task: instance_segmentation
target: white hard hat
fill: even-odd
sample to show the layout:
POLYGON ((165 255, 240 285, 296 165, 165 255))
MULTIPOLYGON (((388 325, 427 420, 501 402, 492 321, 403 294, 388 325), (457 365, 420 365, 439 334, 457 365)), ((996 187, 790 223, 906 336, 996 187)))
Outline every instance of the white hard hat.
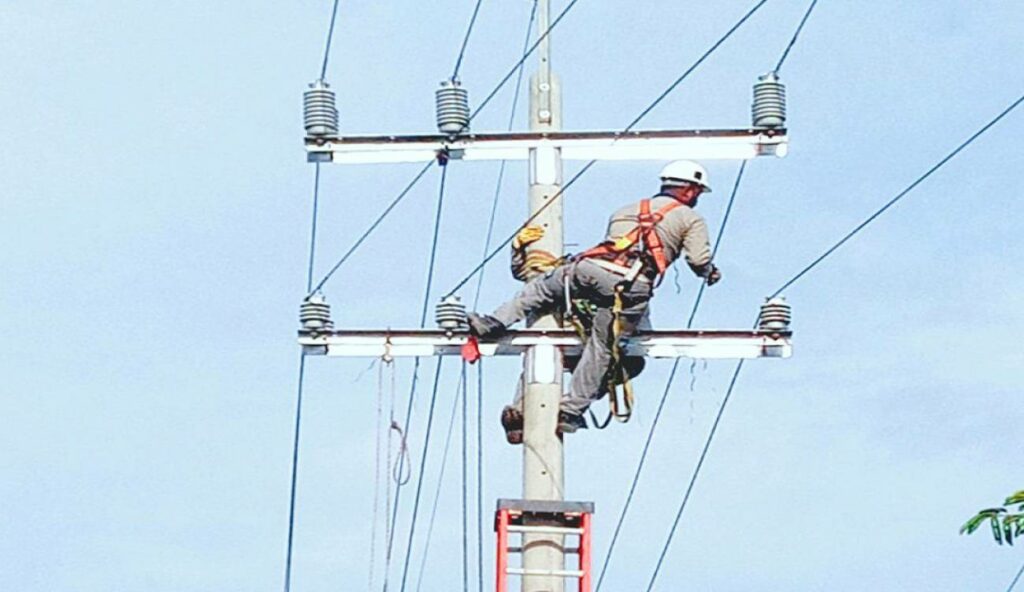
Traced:
POLYGON ((664 185, 677 185, 682 182, 698 184, 703 187, 704 192, 712 192, 708 182, 708 174, 704 167, 695 162, 686 160, 672 161, 661 170, 660 177, 664 185))

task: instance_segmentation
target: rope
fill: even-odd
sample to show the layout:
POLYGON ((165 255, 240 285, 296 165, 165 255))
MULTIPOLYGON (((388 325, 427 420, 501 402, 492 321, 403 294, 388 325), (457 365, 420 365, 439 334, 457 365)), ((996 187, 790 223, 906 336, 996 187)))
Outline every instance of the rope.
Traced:
MULTIPOLYGON (((603 581, 628 510, 631 504, 643 469, 646 461, 655 430, 660 419, 681 360, 677 358, 674 362, 645 441, 640 458, 622 509, 619 515, 618 520, 597 581, 595 592, 599 590, 603 581)), ((717 253, 719 247, 732 210, 739 187, 745 171, 746 161, 742 161, 716 238, 712 252, 712 261, 717 253)), ((687 322, 686 329, 692 328, 697 311, 701 303, 706 284, 702 282, 687 322)))
POLYGON ((463 39, 461 47, 452 73, 451 80, 456 80, 465 54, 469 39, 475 24, 482 2, 482 0, 477 0, 470 21, 463 39))
MULTIPOLYGON (((428 268, 427 280, 420 317, 420 328, 425 327, 426 323, 435 268, 441 218, 446 184, 447 168, 443 166, 439 189, 428 268)), ((407 428, 410 424, 418 379, 418 372, 420 365, 420 357, 415 357, 413 371, 406 411, 404 424, 407 428)), ((397 524, 397 515, 400 503, 401 486, 396 489, 391 515, 392 531, 397 524)), ((415 505, 418 509, 423 474, 419 474, 415 505)), ((388 556, 390 557, 394 538, 392 532, 389 536, 388 556)), ((433 401, 428 419, 428 440, 430 427, 433 417, 433 401)), ((404 590, 406 576, 408 568, 408 549, 402 586, 404 590)), ((387 591, 389 579, 386 573, 382 590, 387 591)), ((428 450, 423 448, 423 457, 425 460, 428 450)), ((410 525, 410 534, 414 530, 415 524, 410 525)), ((436 377, 433 389, 436 398, 436 377)), ((400 473, 404 462, 398 464, 400 473)))
MULTIPOLYGON (((769 0, 761 0, 751 9, 720 38, 694 63, 636 117, 630 123, 620 134, 626 134, 630 131, 674 90, 701 64, 731 36, 744 23, 769 0)), ((595 158, 586 164, 545 203, 498 246, 478 265, 449 291, 445 296, 451 296, 462 287, 513 240, 518 232, 530 224, 538 217, 584 174, 599 161, 595 158)))
POLYGON ((792 37, 782 54, 774 70, 776 74, 781 70, 782 66, 788 57, 790 51, 797 41, 798 37, 816 5, 819 0, 812 0, 801 20, 792 37))
POLYGON ((944 157, 908 186, 858 225, 787 281, 769 297, 775 297, 799 280, 867 226, 904 197, 968 146, 1021 104, 1024 100, 1024 94, 1014 101, 1014 102, 944 157))
POLYGON ((381 466, 383 462, 382 455, 382 442, 384 438, 384 432, 386 428, 383 423, 384 373, 384 364, 379 364, 378 369, 375 426, 376 435, 375 442, 374 487, 371 526, 370 558, 369 565, 368 591, 372 592, 375 588, 374 584, 375 572, 376 544, 379 527, 378 523, 382 480, 387 488, 391 485, 382 477, 381 466))
POLYGON ((325 46, 320 75, 321 80, 325 77, 333 36, 339 1, 338 0, 334 0, 328 33, 325 46))

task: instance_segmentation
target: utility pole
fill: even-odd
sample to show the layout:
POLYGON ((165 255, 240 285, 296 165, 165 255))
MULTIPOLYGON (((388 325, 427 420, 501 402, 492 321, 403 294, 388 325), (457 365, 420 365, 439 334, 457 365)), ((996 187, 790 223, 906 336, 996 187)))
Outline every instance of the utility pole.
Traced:
MULTIPOLYGON (((549 500, 560 501, 564 499, 564 453, 562 440, 556 433, 559 407, 563 391, 562 355, 558 348, 550 345, 535 345, 528 349, 524 358, 524 393, 523 498, 527 500, 549 500)), ((563 202, 560 193, 562 181, 561 149, 555 146, 538 146, 529 150, 529 212, 531 216, 543 209, 534 222, 544 228, 544 235, 541 240, 529 246, 529 250, 544 250, 559 259, 563 254, 563 202)), ((539 42, 539 69, 530 81, 530 128, 532 132, 561 131, 562 120, 560 83, 551 70, 551 38, 549 34, 539 42)), ((564 536, 549 534, 523 534, 523 568, 528 573, 533 570, 548 572, 564 569, 564 536)), ((563 592, 564 582, 560 576, 523 575, 522 592, 563 592)), ((540 36, 548 32, 550 19, 550 0, 539 0, 537 25, 540 36)), ((557 320, 551 315, 532 320, 531 328, 559 328, 557 320)))

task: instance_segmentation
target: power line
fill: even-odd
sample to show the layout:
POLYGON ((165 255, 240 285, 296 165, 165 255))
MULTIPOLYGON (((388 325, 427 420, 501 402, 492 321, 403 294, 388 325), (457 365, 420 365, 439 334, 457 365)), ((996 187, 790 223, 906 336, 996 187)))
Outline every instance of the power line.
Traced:
POLYGON ((737 364, 726 392, 701 453, 669 532, 667 539, 660 554, 647 588, 647 592, 652 590, 683 513, 687 505, 697 479, 699 475, 727 404, 732 394, 738 377, 745 361, 741 359, 737 364))
MULTIPOLYGON (((401 592, 405 591, 414 538, 416 524, 419 508, 426 462, 428 454, 435 407, 443 359, 441 355, 437 361, 425 433, 414 501, 407 544, 400 590, 401 592)), ((396 509, 398 504, 396 499, 396 509)))
POLYGON ((1012 592, 1024 572, 1024 565, 1022 565, 1020 569, 1008 587, 1006 592, 1012 592))
MULTIPOLYGON (((433 281, 440 230, 444 199, 446 189, 447 167, 443 167, 439 187, 428 267, 427 279, 422 306, 420 320, 420 328, 425 328, 433 281)), ((407 430, 410 425, 418 380, 418 372, 420 365, 420 357, 416 357, 414 364, 404 423, 407 430)), ((401 498, 401 483, 396 488, 394 502, 391 512, 391 531, 389 535, 387 554, 390 557, 394 539, 393 532, 397 527, 397 515, 401 498)), ((405 569, 403 573, 402 588, 404 589, 411 549, 411 535, 415 528, 415 520, 416 512, 413 516, 414 521, 410 525, 410 546, 407 550, 405 569)), ((423 476, 421 472, 418 478, 415 506, 418 510, 423 476)), ((428 418, 427 440, 424 445, 429 444, 429 431, 433 418, 433 401, 428 418)), ((387 565, 385 574, 383 590, 387 591, 389 581, 387 570, 391 565, 387 565)), ((435 376, 435 382, 433 387, 434 397, 436 397, 438 376, 435 376)), ((422 453, 424 461, 429 451, 425 446, 422 453)), ((399 473, 402 468, 404 457, 399 464, 399 473)))
POLYGON ((328 63, 335 25, 339 1, 340 0, 334 0, 333 5, 329 28, 326 40, 325 47, 320 74, 321 81, 325 76, 328 63))
MULTIPOLYGON (((482 256, 485 260, 490 249, 490 243, 493 237, 493 231, 496 218, 496 213, 503 182, 507 161, 501 160, 492 202, 489 219, 482 256)), ((507 127, 508 132, 513 129, 520 93, 524 70, 524 62, 520 62, 507 127)), ((526 37, 523 46, 523 53, 526 54, 532 34, 532 30, 536 15, 538 4, 537 0, 533 0, 532 7, 527 27, 526 37)), ((478 277, 472 306, 473 310, 477 308, 482 287, 484 274, 483 269, 478 277)))
MULTIPOLYGON (((358 248, 362 243, 378 226, 419 181, 430 167, 432 163, 427 163, 424 167, 360 237, 356 242, 318 283, 314 291, 321 289, 330 278, 358 248)), ((523 55, 512 68, 496 85, 481 104, 470 116, 470 122, 475 118, 514 74, 517 70, 536 49, 542 40, 548 36, 570 10, 576 5, 579 0, 572 0, 569 5, 565 8, 538 39, 523 55)))
POLYGON ((424 575, 438 507, 442 489, 443 481, 445 475, 457 410, 458 410, 462 384, 461 381, 453 399, 440 464, 434 498, 428 523, 424 549, 422 553, 419 573, 416 586, 417 592, 421 589, 422 581, 424 575))
MULTIPOLYGON (((643 469, 648 455, 653 436, 661 416, 679 366, 680 359, 678 357, 674 362, 643 446, 640 458, 624 503, 619 515, 595 588, 595 592, 599 591, 605 576, 627 513, 630 507, 643 469)), ((717 252, 730 216, 745 169, 746 161, 743 161, 738 171, 726 209, 712 251, 712 261, 717 252)), ((691 328, 702 299, 706 284, 702 282, 687 322, 686 329, 691 328)))
MULTIPOLYGON (((857 233, 955 156, 1024 101, 1024 94, 1012 104, 941 160, 915 181, 838 242, 774 293, 772 297, 776 296, 799 279, 857 233)), ((676 530, 680 519, 690 498, 695 482, 698 477, 726 406, 732 394, 738 377, 743 367, 744 360, 740 360, 736 367, 703 449, 675 518, 647 589, 648 592, 652 589, 676 530)), ((1011 587, 1016 584, 1016 578, 1011 587)))
POLYGON ((463 39, 462 43, 453 71, 451 78, 453 80, 457 79, 470 37, 476 21, 482 2, 482 0, 477 0, 470 21, 463 39))
POLYGON ((782 66, 788 57, 790 51, 795 44, 802 30, 815 7, 818 1, 819 0, 812 0, 802 18, 791 39, 782 54, 773 71, 777 73, 781 70, 782 66))
POLYGON ((297 483, 298 455, 299 449, 303 388, 305 364, 305 354, 300 352, 300 363, 299 367, 294 428, 294 441, 292 455, 292 465, 290 487, 287 545, 284 582, 284 591, 289 592, 292 567, 293 547, 297 483))
MULTIPOLYGON (((769 0, 761 0, 752 8, 721 37, 693 64, 678 77, 624 129, 619 133, 627 134, 645 117, 655 108, 693 72, 737 30, 769 0)), ((512 241, 518 232, 530 224, 545 211, 547 207, 556 202, 564 193, 572 185, 599 161, 595 159, 587 163, 546 202, 539 208, 495 249, 478 265, 449 291, 446 296, 452 295, 463 286, 512 241)))
POLYGON ((364 232, 360 236, 355 242, 324 276, 310 292, 310 294, 320 290, 324 285, 334 274, 355 252, 369 236, 383 221, 388 215, 409 193, 432 166, 434 162, 428 162, 416 175, 364 232))
POLYGON ((858 225, 787 281, 770 296, 775 297, 799 280, 876 219, 899 201, 968 146, 1016 108, 1024 101, 1024 95, 1020 95, 1014 102, 958 146, 903 190, 858 225))

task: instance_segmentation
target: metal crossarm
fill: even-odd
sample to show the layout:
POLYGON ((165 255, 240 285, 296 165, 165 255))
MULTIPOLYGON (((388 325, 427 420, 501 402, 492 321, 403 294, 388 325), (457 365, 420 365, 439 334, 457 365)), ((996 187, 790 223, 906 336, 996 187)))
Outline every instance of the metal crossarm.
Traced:
MULTIPOLYGON (((669 330, 641 332, 624 340, 626 355, 661 358, 736 359, 767 358, 788 358, 792 355, 791 332, 752 330, 669 330)), ((426 330, 335 330, 322 332, 300 331, 298 340, 306 354, 348 357, 393 357, 459 355, 469 337, 467 333, 426 330)), ((567 355, 579 355, 583 346, 573 330, 526 329, 510 332, 497 342, 479 342, 480 353, 485 356, 508 355, 521 355, 533 346, 546 346, 558 348, 567 355)))
POLYGON ((456 160, 528 160, 533 152, 558 150, 562 160, 641 160, 716 159, 744 160, 762 156, 784 157, 788 151, 788 138, 785 129, 752 128, 725 130, 670 130, 619 132, 547 132, 470 134, 453 137, 435 134, 428 135, 313 137, 306 139, 307 158, 311 162, 329 162, 349 164, 428 162, 443 154, 445 158, 456 160))

